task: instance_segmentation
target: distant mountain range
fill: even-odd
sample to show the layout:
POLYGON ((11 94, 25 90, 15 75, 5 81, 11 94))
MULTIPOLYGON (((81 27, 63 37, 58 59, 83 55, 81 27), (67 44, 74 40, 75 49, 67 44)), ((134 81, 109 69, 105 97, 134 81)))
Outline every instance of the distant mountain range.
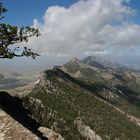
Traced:
POLYGON ((90 56, 83 60, 79 60, 76 58, 74 58, 67 63, 62 66, 57 66, 50 70, 46 70, 39 79, 33 91, 27 96, 23 98, 23 102, 25 107, 32 113, 32 117, 43 126, 48 127, 54 131, 61 134, 66 140, 111 140, 109 139, 118 140, 140 140, 140 74, 118 64, 113 64, 90 56))
POLYGON ((140 65, 136 64, 122 64, 115 62, 110 61, 102 58, 93 56, 89 56, 82 60, 82 62, 92 66, 95 67, 97 67, 101 69, 110 69, 118 71, 128 71, 128 70, 136 72, 140 72, 140 65))
POLYGON ((119 70, 117 71, 121 70, 120 71, 128 69, 127 67, 117 63, 115 63, 105 60, 102 58, 97 57, 93 56, 88 56, 90 57, 86 57, 83 61, 82 59, 82 62, 91 66, 96 67, 102 69, 106 69, 119 70))

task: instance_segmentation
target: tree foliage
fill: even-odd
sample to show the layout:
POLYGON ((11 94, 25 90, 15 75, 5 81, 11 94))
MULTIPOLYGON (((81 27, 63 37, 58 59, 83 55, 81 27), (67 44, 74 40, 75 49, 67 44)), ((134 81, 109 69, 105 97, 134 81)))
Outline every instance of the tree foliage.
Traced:
MULTIPOLYGON (((40 34, 38 29, 33 28, 29 27, 30 26, 18 28, 17 26, 13 26, 8 24, 2 23, 0 23, 0 58, 7 58, 11 59, 15 57, 20 57, 25 56, 29 57, 30 56, 34 59, 38 54, 33 52, 32 50, 26 47, 22 48, 21 47, 13 46, 14 44, 19 43, 24 41, 27 42, 29 37, 37 36, 37 38, 40 34)), ((5 17, 1 15, 6 12, 7 12, 7 9, 2 5, 4 4, 0 3, 0 20, 1 20, 5 17)))

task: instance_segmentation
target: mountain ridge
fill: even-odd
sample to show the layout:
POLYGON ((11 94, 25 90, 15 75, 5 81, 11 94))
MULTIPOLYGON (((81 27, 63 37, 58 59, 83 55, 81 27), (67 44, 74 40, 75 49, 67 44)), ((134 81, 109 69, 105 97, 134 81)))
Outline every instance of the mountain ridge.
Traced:
POLYGON ((30 117, 34 120, 39 123, 41 127, 39 132, 44 132, 43 135, 45 136, 49 136, 48 132, 54 132, 54 139, 56 135, 63 140, 79 140, 83 139, 88 140, 108 140, 112 139, 117 140, 136 140, 140 139, 140 84, 140 74, 130 70, 126 71, 107 68, 99 68, 100 65, 94 65, 94 67, 84 63, 83 61, 75 58, 62 66, 56 66, 52 69, 46 70, 40 74, 39 79, 35 82, 35 86, 32 91, 24 96, 20 96, 20 100, 22 100, 24 108, 30 111, 30 117))
POLYGON ((97 98, 99 98, 98 94, 94 93, 95 88, 92 89, 91 85, 71 76, 60 69, 55 67, 54 69, 45 71, 42 76, 42 80, 37 84, 35 88, 29 96, 24 99, 24 103, 27 109, 32 110, 32 116, 39 122, 44 126, 47 126, 52 129, 59 133, 67 140, 72 140, 84 138, 88 138, 91 140, 97 140, 90 138, 94 135, 91 135, 90 130, 94 133, 91 134, 99 135, 100 139, 104 139, 117 138, 125 140, 130 139, 137 140, 139 136, 139 130, 138 126, 131 121, 129 117, 127 117, 125 113, 122 113, 118 111, 102 101, 97 98), (84 131, 81 132, 80 130, 87 130, 88 127, 87 135, 84 131), (129 135, 127 134, 129 129, 129 135), (107 132, 111 131, 111 133, 107 132), (122 134, 123 131, 123 136, 122 134))

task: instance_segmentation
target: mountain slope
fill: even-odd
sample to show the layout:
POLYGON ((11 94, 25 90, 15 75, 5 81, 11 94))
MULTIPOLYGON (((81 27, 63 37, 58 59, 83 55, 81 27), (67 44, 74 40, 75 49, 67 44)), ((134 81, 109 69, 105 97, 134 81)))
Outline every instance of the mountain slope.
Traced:
POLYGON ((99 74, 99 69, 94 67, 88 66, 90 65, 85 64, 81 61, 78 59, 75 58, 71 60, 67 63, 60 67, 58 68, 60 69, 67 73, 76 78, 82 79, 85 80, 83 79, 87 80, 85 79, 91 80, 95 79, 100 81, 100 77, 101 78, 99 74))
POLYGON ((132 140, 136 140, 140 139, 140 128, 133 123, 124 115, 112 107, 100 100, 98 96, 92 92, 90 87, 82 81, 76 79, 59 69, 55 68, 56 69, 45 71, 40 80, 31 94, 24 98, 24 106, 29 109, 32 113, 32 117, 36 119, 42 126, 46 126, 59 133, 67 140, 79 140, 83 139, 96 140, 102 139, 105 140, 109 139, 132 140))
POLYGON ((89 66, 89 65, 83 63, 79 60, 77 59, 74 61, 70 61, 66 64, 61 67, 60 68, 64 71, 77 79, 82 81, 87 87, 90 91, 97 95, 101 98, 110 103, 114 105, 127 113, 128 113, 139 118, 140 118, 140 74, 132 71, 119 71, 108 69, 101 69, 89 66), (71 72, 72 66, 76 66, 73 68, 76 70, 72 71, 71 72))
POLYGON ((89 65, 93 67, 96 67, 100 69, 109 69, 121 71, 124 70, 128 70, 128 68, 124 66, 120 65, 122 64, 113 63, 111 62, 98 57, 93 56, 90 56, 86 57, 86 58, 82 60, 82 62, 89 65))

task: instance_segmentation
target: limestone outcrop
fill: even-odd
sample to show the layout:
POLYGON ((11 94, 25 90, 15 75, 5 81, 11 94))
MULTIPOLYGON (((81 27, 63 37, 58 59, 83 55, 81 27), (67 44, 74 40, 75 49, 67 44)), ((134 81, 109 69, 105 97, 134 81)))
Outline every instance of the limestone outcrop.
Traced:
POLYGON ((0 109, 0 140, 40 140, 40 138, 38 137, 26 128, 21 124, 15 120, 15 119, 10 116, 4 111, 0 109))
POLYGON ((90 127, 85 125, 82 121, 82 119, 78 117, 74 122, 74 123, 77 127, 78 130, 82 137, 86 139, 87 140, 102 140, 102 138, 93 131, 90 127))
POLYGON ((38 131, 39 130, 42 134, 43 132, 43 136, 47 138, 49 139, 47 140, 64 140, 64 138, 59 134, 55 132, 48 128, 43 127, 39 127, 38 131))

